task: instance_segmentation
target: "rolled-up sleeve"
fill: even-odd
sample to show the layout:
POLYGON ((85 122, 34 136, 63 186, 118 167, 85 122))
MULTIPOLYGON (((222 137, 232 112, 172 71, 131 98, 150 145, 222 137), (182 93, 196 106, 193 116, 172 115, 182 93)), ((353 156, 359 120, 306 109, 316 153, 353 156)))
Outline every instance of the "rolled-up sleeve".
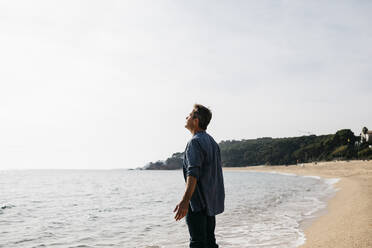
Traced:
POLYGON ((198 179, 199 179, 200 174, 200 170, 203 162, 203 155, 200 144, 199 144, 197 140, 193 139, 189 142, 185 153, 186 157, 186 163, 187 167, 186 174, 188 176, 192 176, 198 179))

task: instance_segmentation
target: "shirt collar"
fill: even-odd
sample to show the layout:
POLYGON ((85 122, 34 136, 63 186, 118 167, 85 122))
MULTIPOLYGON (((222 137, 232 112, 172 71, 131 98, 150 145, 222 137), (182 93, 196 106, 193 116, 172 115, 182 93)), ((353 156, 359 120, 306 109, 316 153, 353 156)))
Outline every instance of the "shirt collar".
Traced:
POLYGON ((194 136, 199 135, 206 133, 206 131, 204 130, 200 130, 202 131, 198 131, 198 132, 194 134, 194 136))

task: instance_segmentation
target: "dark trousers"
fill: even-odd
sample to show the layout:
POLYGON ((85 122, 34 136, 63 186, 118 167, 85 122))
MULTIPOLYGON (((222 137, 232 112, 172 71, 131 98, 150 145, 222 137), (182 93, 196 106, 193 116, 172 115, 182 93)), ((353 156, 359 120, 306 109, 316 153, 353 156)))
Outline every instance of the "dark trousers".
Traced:
POLYGON ((192 212, 190 206, 188 212, 186 216, 186 221, 190 235, 190 248, 218 248, 218 245, 216 244, 215 233, 214 235, 216 221, 215 220, 215 216, 207 216, 205 210, 200 212, 192 212))

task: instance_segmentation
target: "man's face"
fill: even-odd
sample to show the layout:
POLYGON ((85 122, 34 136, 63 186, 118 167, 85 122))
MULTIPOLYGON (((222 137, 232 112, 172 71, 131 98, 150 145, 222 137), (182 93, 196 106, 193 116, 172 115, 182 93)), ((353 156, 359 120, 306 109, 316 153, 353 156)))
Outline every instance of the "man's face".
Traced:
POLYGON ((193 118, 194 112, 196 110, 194 110, 186 117, 186 121, 185 128, 186 128, 191 131, 191 130, 195 130, 195 128, 198 124, 198 120, 197 118, 193 118))

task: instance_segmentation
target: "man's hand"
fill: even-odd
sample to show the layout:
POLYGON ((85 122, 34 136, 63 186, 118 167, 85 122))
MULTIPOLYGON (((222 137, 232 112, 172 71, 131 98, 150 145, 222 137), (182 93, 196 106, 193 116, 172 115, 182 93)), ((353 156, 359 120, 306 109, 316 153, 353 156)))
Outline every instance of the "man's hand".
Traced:
POLYGON ((186 190, 183 197, 181 201, 176 207, 173 212, 176 212, 175 219, 176 221, 180 220, 184 217, 185 217, 188 211, 189 204, 197 183, 197 178, 196 178, 192 176, 188 176, 187 178, 186 185, 186 190))
POLYGON ((177 212, 176 213, 175 217, 174 217, 176 221, 180 220, 184 217, 185 217, 188 211, 189 203, 190 202, 186 200, 182 200, 176 207, 173 212, 177 212))

